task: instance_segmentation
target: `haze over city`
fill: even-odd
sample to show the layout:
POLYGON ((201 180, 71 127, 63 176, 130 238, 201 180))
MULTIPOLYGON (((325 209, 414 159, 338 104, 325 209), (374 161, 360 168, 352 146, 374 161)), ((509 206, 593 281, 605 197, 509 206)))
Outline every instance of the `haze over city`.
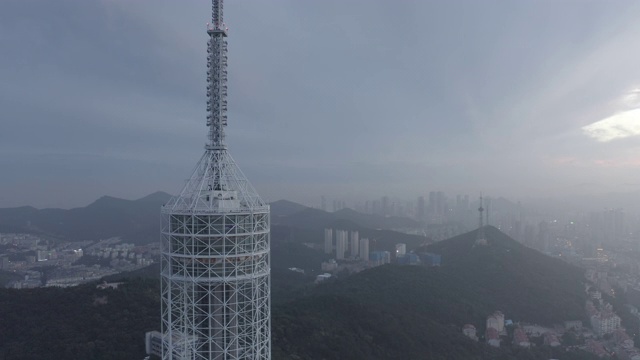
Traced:
POLYGON ((640 71, 637 66, 640 2, 604 1, 242 0, 4 0, 0 6, 0 200, 0 360, 73 359, 213 360, 388 359, 640 360, 640 183, 637 178, 640 125, 640 71))
MULTIPOLYGON (((269 201, 285 198, 316 206, 324 194, 353 201, 384 196, 414 198, 434 190, 524 198, 640 191, 637 179, 640 124, 640 69, 637 65, 640 3, 633 1, 547 1, 525 2, 475 1, 228 1, 225 15, 234 41, 230 44, 228 137, 232 154, 260 193, 269 201)), ((208 0, 170 1, 166 0, 36 1, 0 1, 0 45, 7 56, 0 57, 0 169, 0 208, 25 205, 67 208, 86 205, 104 194, 136 199, 159 189, 174 194, 205 146, 204 71, 208 0)))

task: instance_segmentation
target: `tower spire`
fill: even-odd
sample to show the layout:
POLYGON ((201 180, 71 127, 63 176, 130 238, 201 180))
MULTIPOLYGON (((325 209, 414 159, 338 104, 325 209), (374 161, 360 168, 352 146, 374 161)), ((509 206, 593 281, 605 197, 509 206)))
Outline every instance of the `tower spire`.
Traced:
POLYGON ((207 86, 206 90, 207 100, 206 111, 207 109, 207 126, 209 127, 208 142, 206 146, 206 150, 221 150, 226 149, 224 128, 227 124, 227 43, 225 38, 227 37, 227 28, 223 21, 223 0, 213 0, 212 5, 212 23, 207 25, 207 33, 209 37, 207 49, 207 86))

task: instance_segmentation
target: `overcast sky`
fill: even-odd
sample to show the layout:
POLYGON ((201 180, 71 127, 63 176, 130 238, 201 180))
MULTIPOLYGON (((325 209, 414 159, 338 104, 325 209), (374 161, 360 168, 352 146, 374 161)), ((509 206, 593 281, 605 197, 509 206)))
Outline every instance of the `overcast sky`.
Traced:
MULTIPOLYGON (((229 27, 229 122, 227 138, 232 155, 263 197, 270 201, 284 198, 317 205, 321 195, 349 200, 388 196, 411 199, 434 190, 475 194, 479 192, 516 197, 640 190, 640 2, 634 0, 598 1, 537 1, 313 0, 226 0, 224 18, 229 27)), ((205 116, 206 23, 211 19, 209 0, 1 0, 0 5, 0 206, 72 207, 86 205, 103 195, 135 199, 158 190, 176 193, 202 153, 206 137, 205 116)))

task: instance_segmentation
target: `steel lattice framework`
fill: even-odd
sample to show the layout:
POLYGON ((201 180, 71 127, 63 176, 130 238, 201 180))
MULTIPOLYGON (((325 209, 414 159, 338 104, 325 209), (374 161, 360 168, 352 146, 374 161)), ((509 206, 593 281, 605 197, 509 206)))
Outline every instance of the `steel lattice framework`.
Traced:
POLYGON ((207 63, 207 124, 209 132, 204 154, 178 196, 174 197, 162 207, 161 258, 162 325, 163 343, 162 358, 176 360, 195 359, 270 359, 270 211, 228 153, 224 139, 224 128, 227 124, 227 45, 226 40, 227 30, 223 22, 223 0, 213 0, 212 23, 206 28, 209 36, 207 63))

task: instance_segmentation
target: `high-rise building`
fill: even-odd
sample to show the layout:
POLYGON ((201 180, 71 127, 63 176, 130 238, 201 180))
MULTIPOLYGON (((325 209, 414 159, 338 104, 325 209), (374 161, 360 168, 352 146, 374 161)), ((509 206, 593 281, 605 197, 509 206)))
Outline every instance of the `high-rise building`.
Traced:
POLYGON ((369 239, 367 238, 362 238, 361 240, 360 238, 359 251, 359 255, 360 259, 367 261, 369 260, 369 239))
POLYGON ((436 212, 437 194, 435 191, 430 191, 429 194, 428 211, 430 215, 435 213, 436 212))
POLYGON ((420 196, 417 201, 416 218, 416 219, 420 221, 424 221, 425 220, 426 212, 426 207, 425 198, 422 196, 420 196))
POLYGON ((406 244, 402 243, 398 243, 397 245, 396 243, 396 256, 400 256, 406 254, 406 244))
POLYGON ((345 253, 347 246, 348 236, 348 232, 344 230, 336 230, 336 259, 345 259, 345 253))
POLYGON ((359 235, 358 231, 351 231, 350 236, 350 254, 351 258, 355 258, 358 257, 359 253, 359 235))
POLYGON ((213 0, 212 21, 207 27, 208 40, 207 57, 207 114, 208 138, 203 155, 182 190, 162 207, 161 264, 162 360, 185 360, 270 359, 270 207, 262 200, 231 157, 227 149, 224 130, 227 124, 227 29, 223 21, 223 0, 213 0))
POLYGON ((591 316, 591 325, 594 332, 597 336, 602 336, 613 332, 620 327, 621 319, 616 314, 609 310, 606 309, 596 314, 591 316))
POLYGON ((324 250, 326 254, 331 254, 333 250, 333 229, 327 228, 325 229, 324 230, 324 250))
POLYGON ((382 215, 387 216, 391 214, 391 206, 390 201, 388 196, 384 196, 383 195, 381 205, 382 203, 382 215))

